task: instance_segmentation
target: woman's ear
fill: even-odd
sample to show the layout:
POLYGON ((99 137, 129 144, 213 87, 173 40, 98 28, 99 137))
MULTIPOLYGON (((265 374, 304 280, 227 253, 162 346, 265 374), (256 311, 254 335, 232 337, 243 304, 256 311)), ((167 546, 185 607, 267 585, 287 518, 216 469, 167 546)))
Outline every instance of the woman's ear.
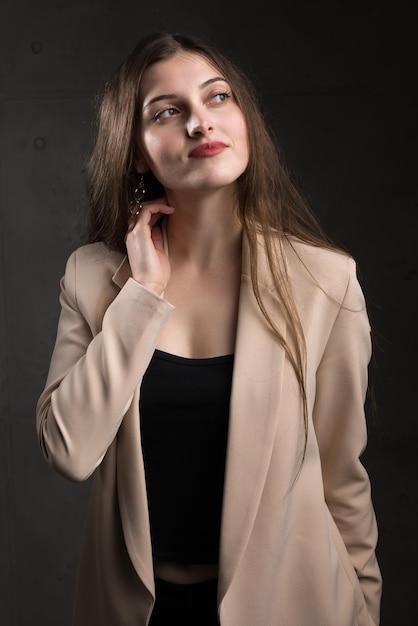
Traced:
POLYGON ((140 174, 145 174, 149 169, 148 163, 147 163, 145 159, 141 154, 137 153, 136 157, 135 158, 134 163, 136 171, 140 174))

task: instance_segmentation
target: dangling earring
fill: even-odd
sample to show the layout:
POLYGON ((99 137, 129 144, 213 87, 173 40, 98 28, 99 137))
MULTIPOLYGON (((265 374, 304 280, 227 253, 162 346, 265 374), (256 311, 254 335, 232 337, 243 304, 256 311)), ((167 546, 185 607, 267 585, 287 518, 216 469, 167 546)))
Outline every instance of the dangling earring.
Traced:
POLYGON ((130 217, 134 218, 134 217, 138 216, 140 212, 143 207, 141 203, 146 194, 146 189, 144 180, 144 176, 140 173, 140 179, 138 185, 134 191, 134 202, 130 203, 129 210, 130 217))
POLYGON ((134 194, 134 199, 136 204, 140 204, 146 194, 145 182, 144 181, 144 177, 141 173, 140 178, 138 185, 135 189, 134 194))

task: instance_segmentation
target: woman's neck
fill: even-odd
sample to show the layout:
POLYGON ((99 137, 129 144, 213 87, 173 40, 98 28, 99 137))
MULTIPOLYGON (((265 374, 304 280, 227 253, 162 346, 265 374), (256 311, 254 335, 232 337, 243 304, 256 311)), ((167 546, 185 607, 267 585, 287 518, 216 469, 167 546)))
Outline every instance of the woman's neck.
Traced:
POLYGON ((207 269, 228 263, 241 257, 241 245, 242 229, 230 198, 224 196, 213 199, 203 198, 189 199, 176 204, 174 199, 168 202, 177 209, 166 221, 166 230, 170 261, 178 263, 187 263, 199 270, 207 269))

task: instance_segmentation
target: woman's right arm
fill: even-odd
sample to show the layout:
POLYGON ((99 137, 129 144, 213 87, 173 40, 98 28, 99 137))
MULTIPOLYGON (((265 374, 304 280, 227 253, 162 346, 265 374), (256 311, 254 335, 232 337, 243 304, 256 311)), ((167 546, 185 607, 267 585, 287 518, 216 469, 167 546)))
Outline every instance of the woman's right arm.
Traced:
MULTIPOLYGON (((36 409, 36 423, 40 446, 47 461, 56 471, 72 480, 80 481, 88 478, 100 463, 115 436, 151 358, 159 334, 173 307, 160 296, 130 278, 104 312, 101 330, 93 337, 85 312, 89 302, 82 302, 76 286, 82 279, 82 268, 78 268, 76 251, 69 258, 61 285, 61 310, 56 339, 45 387, 38 401, 36 409)), ((83 292, 83 299, 88 299, 88 292, 83 292)))

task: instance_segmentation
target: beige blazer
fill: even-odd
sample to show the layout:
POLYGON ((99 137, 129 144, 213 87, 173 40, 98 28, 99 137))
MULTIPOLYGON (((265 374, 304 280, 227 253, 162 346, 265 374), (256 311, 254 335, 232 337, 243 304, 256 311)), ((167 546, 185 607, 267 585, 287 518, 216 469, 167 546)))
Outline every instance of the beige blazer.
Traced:
MULTIPOLYGON (((308 446, 301 472, 293 485, 300 462, 304 441, 302 410, 296 379, 284 352, 265 323, 252 293, 247 244, 243 243, 242 275, 232 390, 221 538, 218 601, 221 626, 376 626, 379 622, 381 579, 375 556, 377 532, 368 476, 359 459, 367 443, 364 404, 371 347, 369 322, 353 259, 341 254, 311 247, 294 240, 285 244, 287 262, 306 337, 307 351, 308 446)), ((83 481, 93 473, 91 496, 78 571, 73 626, 146 626, 154 603, 154 579, 143 460, 140 441, 139 398, 141 379, 153 353, 160 331, 174 307, 130 278, 128 259, 99 243, 81 247, 70 256, 61 285, 61 316, 46 386, 37 404, 37 427, 42 454, 56 471, 73 481, 83 481)), ((287 332, 263 256, 260 261, 261 293, 282 331, 287 332)))

